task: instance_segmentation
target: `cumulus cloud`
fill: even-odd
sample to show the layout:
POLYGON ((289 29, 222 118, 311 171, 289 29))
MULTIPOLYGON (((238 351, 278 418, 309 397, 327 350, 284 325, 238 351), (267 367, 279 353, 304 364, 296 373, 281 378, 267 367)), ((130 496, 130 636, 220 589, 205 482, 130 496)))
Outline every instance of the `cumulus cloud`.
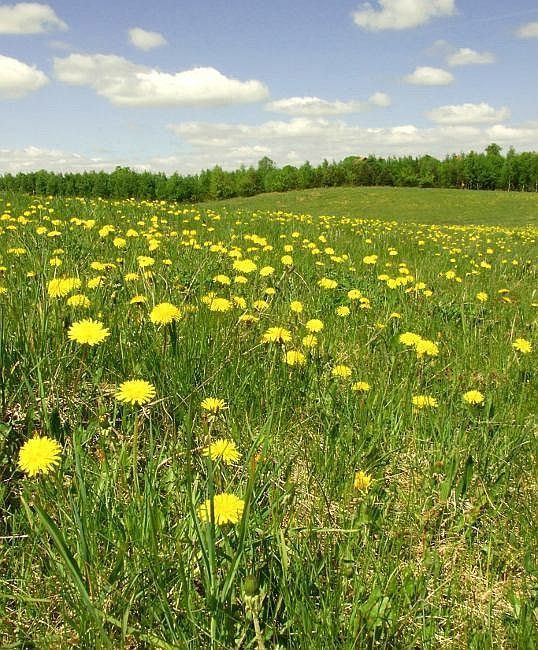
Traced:
POLYGON ((137 48, 146 51, 168 44, 166 40, 162 34, 158 32, 148 31, 138 27, 128 29, 129 42, 137 48))
POLYGON ((353 19, 356 25, 367 30, 375 31, 387 29, 398 30, 413 28, 428 23, 432 18, 455 15, 456 11, 455 0, 379 0, 377 8, 369 2, 362 4, 360 8, 353 13, 353 19))
POLYGON ((339 160, 349 155, 367 155, 371 153, 381 156, 431 154, 441 157, 448 153, 457 153, 472 149, 480 151, 493 141, 501 143, 506 147, 513 145, 530 150, 538 149, 538 122, 521 125, 508 125, 496 124, 486 127, 465 124, 437 125, 425 129, 411 124, 380 128, 366 128, 341 121, 305 117, 282 121, 270 121, 256 125, 221 123, 188 122, 170 125, 169 129, 178 139, 173 153, 141 160, 108 157, 104 158, 32 146, 17 150, 0 149, 0 173, 46 169, 60 172, 99 169, 111 171, 119 165, 141 170, 188 173, 195 173, 218 164, 225 169, 237 169, 241 164, 254 165, 264 156, 268 156, 280 165, 290 164, 299 165, 308 159, 315 165, 325 158, 339 160))
POLYGON ((441 106, 432 110, 427 113, 427 117, 434 122, 441 124, 459 125, 470 124, 493 124, 504 121, 510 117, 510 110, 506 107, 502 107, 497 109, 484 102, 476 104, 470 103, 466 103, 459 105, 447 105, 441 106))
MULTIPOLYGON (((442 156, 448 153, 474 148, 479 150, 485 148, 492 140, 492 134, 476 125, 464 124, 442 124, 427 128, 421 128, 411 124, 377 128, 368 128, 349 124, 343 121, 320 118, 298 117, 285 121, 281 120, 269 121, 256 125, 224 123, 187 122, 169 125, 169 129, 178 137, 182 153, 168 158, 168 165, 174 160, 179 169, 193 172, 203 167, 212 167, 217 163, 230 170, 241 164, 254 164, 259 160, 261 151, 280 164, 300 164, 306 160, 316 163, 326 158, 339 160, 349 155, 411 155, 425 153, 442 156)), ((538 143, 538 127, 528 139, 527 143, 538 143)))
POLYGON ((262 82, 255 80, 242 81, 228 77, 211 67, 201 67, 174 73, 168 73, 131 62, 119 56, 99 54, 89 55, 73 54, 67 57, 54 59, 54 68, 56 76, 59 80, 71 85, 90 86, 98 95, 108 98, 114 105, 132 107, 185 106, 222 105, 262 101, 268 96, 268 89, 262 82))
POLYGON ((449 72, 439 68, 435 68, 427 66, 417 67, 413 73, 406 75, 403 79, 404 82, 415 85, 434 86, 447 85, 453 82, 454 76, 449 72))
POLYGON ((49 80, 45 74, 34 66, 30 66, 14 58, 0 55, 0 99, 17 99, 37 90, 47 84, 49 80))
POLYGON ((385 107, 390 105, 391 101, 389 95, 379 92, 374 94, 366 101, 330 101, 314 97, 293 97, 281 99, 268 103, 265 107, 267 111, 297 116, 301 115, 313 117, 328 115, 338 115, 354 113, 369 110, 373 107, 385 107))
POLYGON ((459 66, 475 64, 490 64, 495 62, 495 54, 488 52, 478 52, 470 48, 461 48, 450 54, 447 58, 448 65, 453 66, 459 66))
POLYGON ((25 2, 12 5, 4 5, 0 6, 0 34, 36 34, 59 30, 66 30, 67 26, 56 14, 54 10, 48 5, 30 2, 25 2))
POLYGON ((530 22, 522 26, 517 30, 516 35, 520 38, 538 38, 538 21, 530 22))

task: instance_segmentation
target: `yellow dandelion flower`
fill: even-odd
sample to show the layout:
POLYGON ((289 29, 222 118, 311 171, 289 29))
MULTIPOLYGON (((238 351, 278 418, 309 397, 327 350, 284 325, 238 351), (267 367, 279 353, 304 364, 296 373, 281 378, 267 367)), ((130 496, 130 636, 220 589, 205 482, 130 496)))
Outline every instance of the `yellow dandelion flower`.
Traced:
POLYGON ((310 332, 313 333, 317 333, 321 332, 324 328, 324 322, 318 319, 312 319, 308 321, 307 321, 305 325, 306 329, 310 332))
POLYGON ((420 335, 410 332, 406 332, 401 334, 398 338, 399 342, 409 347, 413 347, 417 345, 422 339, 420 335))
POLYGON ((378 255, 372 254, 374 255, 365 256, 363 259, 363 263, 367 265, 375 265, 378 259, 378 255))
POLYGON ((362 381, 357 381, 359 382, 354 382, 351 387, 352 390, 356 392, 367 392, 371 390, 371 387, 369 383, 362 381))
POLYGON ((141 295, 135 295, 137 296, 132 297, 129 302, 131 304, 143 304, 147 302, 147 298, 145 296, 141 295))
POLYGON ((366 493, 371 485, 374 479, 370 475, 365 472, 361 470, 356 472, 354 477, 354 481, 353 485, 355 489, 366 493))
POLYGON ((317 284, 321 288, 328 289, 332 289, 337 288, 338 284, 335 280, 328 278, 324 277, 319 280, 317 284))
POLYGON ((293 260, 292 256, 288 255, 285 255, 281 257, 281 263, 285 266, 293 266, 293 260))
POLYGON ((144 380, 138 379, 126 381, 120 384, 119 388, 115 394, 116 400, 133 405, 144 405, 156 396, 156 389, 152 384, 144 380))
POLYGON ((434 342, 425 339, 421 339, 414 344, 415 349, 418 357, 427 356, 438 356, 439 352, 438 346, 434 342))
POLYGON ((262 337, 262 342, 277 343, 286 343, 291 341, 292 336, 290 331, 282 327, 269 327, 262 337))
POLYGON ((478 292, 476 295, 476 299, 481 302, 486 302, 488 299, 488 294, 485 292, 478 292))
POLYGON ((479 405, 483 404, 485 400, 485 396, 481 392, 477 390, 471 390, 464 393, 463 397, 463 401, 471 405, 479 405))
POLYGON ((346 365, 341 364, 333 367, 331 371, 331 376, 338 378, 349 378, 352 373, 352 369, 346 365))
POLYGON ((261 277, 266 277, 271 276, 274 272, 275 271, 274 267, 270 266, 265 266, 260 269, 259 273, 261 277))
POLYGON ((225 298, 219 297, 213 297, 208 306, 210 311, 215 312, 226 312, 232 309, 233 305, 231 301, 225 298))
POLYGON ((360 290, 356 289, 352 289, 347 292, 347 297, 351 300, 357 300, 361 298, 362 294, 360 290))
POLYGON ((84 320, 74 322, 68 330, 68 338, 80 344, 87 344, 92 346, 102 342, 110 335, 110 331, 100 322, 92 319, 82 319, 84 320))
POLYGON ((419 410, 426 408, 434 408, 438 407, 438 401, 436 398, 426 395, 418 395, 412 397, 412 403, 414 407, 419 410))
POLYGON ((90 300, 83 294, 75 294, 67 299, 67 305, 73 307, 79 307, 88 308, 90 305, 90 300))
POLYGON ((302 313, 303 309, 303 304, 299 301, 292 301, 290 304, 290 310, 295 313, 302 313))
POLYGON ((335 312, 337 316, 342 317, 347 317, 350 313, 350 308, 344 305, 337 307, 335 312))
POLYGON ((290 366, 295 366, 297 365, 302 366, 306 364, 306 359, 305 355, 301 352, 297 350, 290 350, 285 353, 284 358, 285 363, 290 366))
POLYGON ((218 414, 227 408, 226 402, 222 399, 213 397, 208 397, 203 399, 200 405, 202 409, 203 409, 214 415, 218 414))
MULTIPOLYGON (((213 504, 214 521, 217 525, 232 524, 237 524, 241 519, 243 515, 245 505, 245 501, 233 494, 225 493, 214 495, 213 504)), ((207 499, 203 504, 198 507, 198 516, 204 522, 211 522, 211 500, 207 499)))
POLYGON ((316 346, 318 342, 318 340, 316 336, 312 334, 308 334, 302 338, 302 344, 307 348, 312 348, 316 346))
POLYGON ((167 302, 156 304, 150 314, 150 320, 156 324, 169 324, 180 319, 181 317, 181 310, 176 306, 167 302))
POLYGON ((518 338, 512 343, 512 347, 517 351, 523 354, 529 354, 532 350, 532 346, 531 342, 522 338, 518 338))
POLYGON ((253 272, 257 270, 257 265, 253 261, 246 259, 242 260, 236 260, 233 264, 233 269, 241 273, 248 274, 253 272))
POLYGON ((32 477, 40 473, 47 474, 59 463, 61 452, 61 445, 56 441, 48 436, 36 436, 25 442, 19 451, 18 463, 18 467, 29 476, 32 477))
POLYGON ((202 455, 210 457, 212 461, 217 461, 221 460, 228 465, 238 461, 241 457, 241 453, 237 449, 237 447, 234 441, 226 439, 217 439, 202 450, 202 455))

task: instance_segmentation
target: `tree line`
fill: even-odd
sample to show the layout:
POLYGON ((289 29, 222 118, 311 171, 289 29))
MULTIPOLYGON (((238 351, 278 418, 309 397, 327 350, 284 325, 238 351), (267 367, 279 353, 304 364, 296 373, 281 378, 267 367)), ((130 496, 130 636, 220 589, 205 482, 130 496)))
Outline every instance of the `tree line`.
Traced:
POLYGON ((307 162, 297 167, 290 165, 279 167, 268 157, 262 158, 256 166, 245 167, 232 171, 225 171, 219 165, 192 175, 166 174, 147 171, 136 171, 128 167, 118 167, 112 172, 92 171, 57 173, 44 170, 0 175, 0 190, 43 195, 111 198, 116 199, 129 198, 186 202, 223 199, 269 192, 281 192, 298 189, 343 186, 385 186, 517 191, 538 192, 538 152, 517 152, 511 147, 504 156, 499 145, 492 143, 484 151, 447 155, 442 161, 429 155, 396 157, 350 156, 339 162, 324 161, 316 167, 307 162))

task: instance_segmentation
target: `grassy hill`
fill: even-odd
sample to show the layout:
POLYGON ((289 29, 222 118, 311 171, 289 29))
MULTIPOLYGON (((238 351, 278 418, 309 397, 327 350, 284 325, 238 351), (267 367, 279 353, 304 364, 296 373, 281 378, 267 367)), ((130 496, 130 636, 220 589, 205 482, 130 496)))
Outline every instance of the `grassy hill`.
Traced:
POLYGON ((284 211, 317 215, 356 216, 437 224, 480 224, 510 226, 538 225, 538 193, 525 193, 436 189, 379 187, 339 187, 292 191, 284 193, 269 193, 246 198, 239 198, 203 203, 199 207, 209 207, 216 210, 231 209, 284 211))

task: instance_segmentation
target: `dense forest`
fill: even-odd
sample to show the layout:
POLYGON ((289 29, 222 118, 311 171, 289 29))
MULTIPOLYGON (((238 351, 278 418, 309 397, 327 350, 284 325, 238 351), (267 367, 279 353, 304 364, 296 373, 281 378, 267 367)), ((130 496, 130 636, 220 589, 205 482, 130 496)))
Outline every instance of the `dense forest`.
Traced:
POLYGON ((44 170, 0 176, 0 190, 49 195, 114 198, 159 199, 188 202, 256 195, 265 192, 280 192, 297 189, 340 186, 387 186, 437 188, 463 188, 475 190, 538 191, 538 152, 517 152, 511 147, 504 156, 499 145, 492 143, 481 153, 473 152, 447 156, 442 160, 426 155, 418 157, 390 157, 386 158, 350 156, 339 162, 323 161, 318 167, 306 162, 299 167, 289 165, 279 168, 267 157, 260 160, 256 167, 243 167, 234 171, 226 171, 217 166, 194 175, 166 174, 147 171, 138 172, 127 167, 118 167, 112 172, 94 171, 55 173, 44 170))

